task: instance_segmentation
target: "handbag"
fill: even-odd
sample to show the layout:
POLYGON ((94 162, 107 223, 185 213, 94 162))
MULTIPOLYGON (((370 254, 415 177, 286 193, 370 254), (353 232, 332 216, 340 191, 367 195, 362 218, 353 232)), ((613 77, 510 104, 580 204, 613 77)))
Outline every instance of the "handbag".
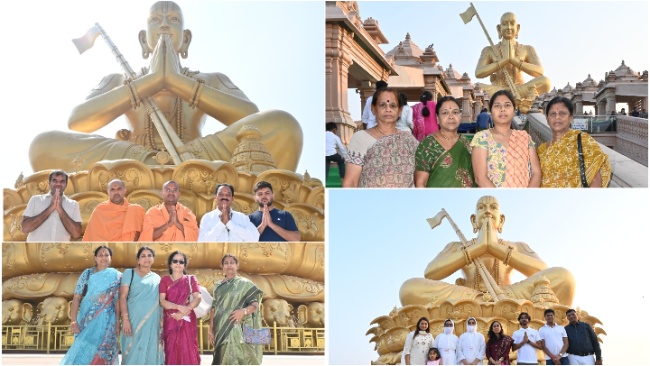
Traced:
MULTIPOLYGON (((263 327, 259 329, 255 329, 247 326, 242 323, 242 330, 243 338, 244 342, 248 344, 261 345, 266 345, 270 344, 271 336, 270 329, 263 327)), ((251 314, 254 318, 255 313, 251 314)))
POLYGON ((584 158, 581 139, 581 131, 577 136, 578 156, 580 167, 580 171, 582 187, 587 188, 590 186, 587 182, 585 173, 584 158))
MULTIPOLYGON (((201 302, 193 310, 197 318, 201 318, 207 315, 209 311, 212 306, 213 299, 205 287, 199 285, 199 290, 201 294, 201 302)), ((191 285, 191 281, 188 275, 188 285, 190 289, 190 295, 189 297, 191 303, 194 298, 192 292, 191 285)))

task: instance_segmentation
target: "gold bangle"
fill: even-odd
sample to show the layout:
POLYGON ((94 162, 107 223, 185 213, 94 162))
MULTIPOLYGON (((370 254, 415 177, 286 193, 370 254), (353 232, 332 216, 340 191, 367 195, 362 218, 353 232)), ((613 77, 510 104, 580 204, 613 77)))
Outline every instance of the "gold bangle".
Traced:
POLYGON ((520 62, 518 66, 518 69, 521 70, 523 62, 524 61, 520 59, 520 62))
POLYGON ((466 265, 470 265, 471 263, 471 258, 468 252, 467 247, 463 246, 462 249, 463 252, 465 257, 466 265))
POLYGON ((193 87, 192 92, 192 97, 190 101, 189 100, 190 108, 195 109, 198 104, 205 82, 205 80, 198 78, 200 79, 196 79, 196 81, 193 87))
POLYGON ((75 324, 77 324, 77 321, 74 321, 70 323, 70 327, 71 326, 75 324))
POLYGON ((130 99, 132 107, 133 110, 137 109, 140 105, 141 101, 138 96, 137 91, 134 85, 132 85, 132 80, 129 78, 124 81, 125 86, 127 86, 129 90, 130 94, 130 99))
POLYGON ((504 265, 508 266, 511 255, 514 248, 510 245, 508 247, 508 251, 504 259, 504 265))

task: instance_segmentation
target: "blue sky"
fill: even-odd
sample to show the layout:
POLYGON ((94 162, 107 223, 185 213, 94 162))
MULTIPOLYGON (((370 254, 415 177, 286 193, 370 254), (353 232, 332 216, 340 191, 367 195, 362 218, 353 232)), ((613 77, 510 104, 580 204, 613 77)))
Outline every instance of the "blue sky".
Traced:
MULTIPOLYGON (((60 2, 10 2, 10 11, 5 18, 4 71, 1 82, 5 87, 3 102, 5 126, 12 126, 2 136, 3 168, 2 187, 11 187, 22 170, 26 177, 32 173, 28 158, 29 145, 35 135, 48 130, 68 131, 67 120, 74 106, 82 102, 90 90, 100 82, 105 75, 122 72, 104 41, 98 38, 93 48, 80 56, 70 40, 81 36, 98 21, 136 71, 150 62, 142 59, 137 38, 138 32, 145 28, 149 8, 155 1, 120 1, 71 1, 62 6, 60 2)), ((297 172, 303 174, 307 170, 312 177, 324 179, 323 153, 324 73, 324 2, 247 2, 177 1, 184 13, 185 26, 194 33, 187 60, 181 59, 181 64, 194 70, 225 73, 261 110, 278 109, 291 113, 301 124, 305 143, 297 172)), ((113 138, 116 131, 127 126, 121 118, 96 133, 113 138)), ((206 123, 204 134, 220 130, 223 125, 213 120, 206 123)))
MULTIPOLYGON (((432 231, 426 221, 444 207, 467 238, 473 237, 469 216, 475 212, 476 202, 484 195, 495 195, 506 219, 501 239, 526 242, 551 267, 565 267, 573 273, 577 285, 573 305, 600 319, 608 335, 604 337, 603 356, 607 363, 638 364, 647 357, 647 345, 650 339, 643 326, 639 327, 632 314, 637 310, 647 309, 647 259, 643 254, 646 241, 648 189, 577 190, 527 189, 496 190, 424 189, 399 190, 377 189, 353 190, 329 189, 328 282, 328 355, 330 364, 368 364, 379 357, 369 342, 372 336, 365 336, 374 318, 388 314, 395 306, 400 307, 399 288, 409 278, 422 278, 427 265, 449 242, 459 240, 446 219, 432 231)), ((458 272, 445 280, 452 284, 459 276, 458 272)), ((524 279, 520 273, 512 281, 524 279)))
MULTIPOLYGON (((518 41, 523 44, 534 46, 544 68, 544 74, 552 80, 552 87, 563 88, 569 83, 573 87, 587 78, 588 74, 597 82, 604 78, 606 73, 617 68, 622 60, 636 71, 641 72, 648 69, 648 1, 622 1, 618 2, 602 1, 509 1, 505 2, 473 1, 475 6, 494 44, 499 41, 496 28, 502 14, 508 11, 514 12, 521 26, 518 41)), ((411 39, 423 50, 432 43, 442 66, 447 69, 450 63, 461 75, 466 71, 473 82, 489 83, 489 79, 476 79, 474 73, 481 50, 490 45, 476 17, 466 25, 458 15, 469 7, 469 1, 419 1, 403 2, 381 1, 363 1, 358 3, 361 20, 371 17, 379 22, 379 27, 390 43, 379 46, 386 52, 391 50, 410 33, 411 39)), ((349 96, 350 112, 354 120, 360 120, 361 112, 359 94, 351 92, 349 96)))

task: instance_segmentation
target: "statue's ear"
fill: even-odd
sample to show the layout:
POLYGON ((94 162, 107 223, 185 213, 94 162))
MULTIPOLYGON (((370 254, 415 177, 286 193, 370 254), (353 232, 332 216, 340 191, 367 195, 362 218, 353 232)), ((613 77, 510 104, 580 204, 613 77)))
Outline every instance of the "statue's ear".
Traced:
POLYGON ((502 214, 500 216, 500 223, 497 228, 498 233, 502 233, 502 229, 505 222, 505 216, 506 215, 502 214))
POLYGON ((479 228, 478 228, 475 221, 476 221, 476 215, 472 214, 471 213, 470 219, 473 229, 473 233, 479 232, 478 231, 479 228))
POLYGON ((185 29, 183 33, 183 42, 181 46, 180 52, 181 58, 186 59, 188 55, 188 49, 192 39, 192 33, 189 29, 185 29))
POLYGON ((517 24, 517 31, 515 37, 517 39, 518 39, 518 35, 520 30, 520 24, 517 24))
POLYGON ((501 26, 499 25, 496 26, 497 30, 498 38, 501 39, 502 37, 501 30, 501 26))
POLYGON ((138 38, 142 51, 142 57, 146 60, 153 51, 149 46, 147 40, 147 34, 145 30, 141 30, 139 33, 138 38))

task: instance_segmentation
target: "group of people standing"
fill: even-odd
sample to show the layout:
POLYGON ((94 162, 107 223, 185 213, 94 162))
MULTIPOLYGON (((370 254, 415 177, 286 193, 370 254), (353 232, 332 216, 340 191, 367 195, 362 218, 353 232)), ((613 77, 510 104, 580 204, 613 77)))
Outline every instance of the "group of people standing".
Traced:
POLYGON ((511 124, 517 109, 516 100, 509 90, 501 90, 494 93, 489 102, 493 126, 475 134, 471 142, 458 133, 461 114, 461 103, 452 96, 441 97, 436 103, 430 100, 431 92, 424 92, 422 102, 412 106, 414 125, 412 132, 398 128, 404 106, 397 90, 379 87, 373 96, 370 105, 376 124, 354 134, 350 140, 345 158, 346 164, 342 187, 508 187, 512 188, 539 187, 606 187, 610 182, 611 170, 608 158, 593 138, 586 133, 570 129, 574 114, 571 101, 564 97, 555 97, 547 105, 545 113, 552 133, 552 138, 537 148, 527 131, 512 129, 511 124))
MULTIPOLYGON (((246 242, 269 241, 273 242, 300 241, 301 235, 291 213, 273 207, 273 186, 267 181, 258 181, 253 188, 255 201, 258 205, 258 210, 247 215, 232 209, 235 192, 233 185, 222 183, 217 185, 215 195, 216 209, 202 216, 200 227, 192 210, 179 202, 181 191, 179 184, 173 180, 163 184, 161 194, 162 202, 150 208, 146 213, 142 205, 130 204, 126 198, 127 191, 125 183, 117 178, 108 183, 107 194, 109 199, 97 205, 92 213, 83 236, 83 241, 96 242, 154 241, 177 242, 246 242)), ((67 241, 80 237, 82 233, 82 220, 78 202, 63 195, 69 179, 67 173, 61 170, 54 170, 49 175, 50 193, 31 196, 23 215, 22 230, 27 236, 27 242, 67 241)))
MULTIPOLYGON (((117 364, 120 350, 122 355, 121 364, 178 365, 200 364, 198 339, 197 318, 193 310, 202 302, 201 294, 196 277, 187 275, 188 257, 182 252, 177 250, 171 253, 166 261, 169 275, 162 277, 152 271, 155 255, 154 250, 146 245, 137 250, 137 267, 127 269, 122 273, 111 267, 112 251, 108 246, 100 245, 94 251, 95 266, 83 271, 76 286, 72 303, 70 328, 76 337, 74 342, 62 360, 60 364, 117 364)), ((261 364, 263 346, 245 343, 242 336, 242 325, 257 329, 261 328, 261 315, 255 316, 262 298, 262 291, 251 281, 237 275, 238 259, 232 254, 225 254, 220 263, 225 277, 215 284, 212 304, 209 315, 209 339, 214 348, 213 364, 261 364)))
POLYGON ((569 324, 563 327, 555 322, 555 311, 547 308, 544 312, 545 324, 538 331, 528 326, 532 318, 525 312, 520 313, 518 317, 520 328, 513 333, 512 337, 504 333, 504 329, 500 321, 493 321, 487 332, 487 342, 483 334, 477 332, 477 319, 470 316, 466 322, 466 331, 459 337, 454 334, 455 324, 451 319, 444 320, 444 332, 434 337, 430 332, 428 319, 424 316, 418 320, 415 331, 408 334, 405 342, 401 364, 412 365, 470 365, 483 364, 485 358, 490 365, 511 365, 510 352, 517 352, 516 360, 518 365, 538 365, 537 350, 543 350, 546 365, 602 365, 601 349, 595 332, 589 324, 579 321, 577 313, 574 309, 567 310, 566 314, 569 324))

